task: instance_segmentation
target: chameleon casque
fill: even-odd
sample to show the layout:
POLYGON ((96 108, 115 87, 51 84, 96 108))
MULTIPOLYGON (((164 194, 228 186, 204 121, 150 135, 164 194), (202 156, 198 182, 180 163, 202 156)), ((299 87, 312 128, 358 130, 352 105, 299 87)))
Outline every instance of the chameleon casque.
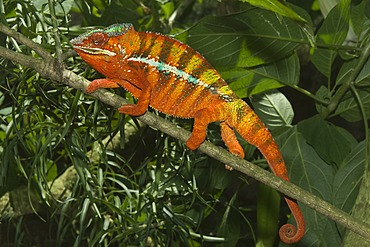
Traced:
MULTIPOLYGON (((70 41, 74 49, 82 58, 86 62, 107 78, 93 80, 85 90, 89 93, 101 88, 117 88, 121 86, 138 99, 136 104, 124 104, 119 109, 120 113, 135 116, 144 114, 149 106, 166 114, 182 118, 195 118, 192 133, 186 144, 189 149, 193 150, 199 147, 205 139, 208 124, 214 122, 220 122, 222 138, 231 153, 244 159, 244 152, 235 135, 234 129, 247 141, 258 148, 266 159, 274 174, 289 182, 287 170, 279 149, 269 131, 247 103, 237 97, 220 75, 200 54, 185 44, 170 37, 155 33, 135 31, 132 25, 124 23, 110 26, 104 29, 95 29, 81 35, 70 41)), ((282 241, 288 243, 295 243, 303 237, 305 230, 304 218, 296 201, 285 196, 286 201, 297 223, 297 228, 289 223, 284 225, 279 229, 279 234, 282 241)))

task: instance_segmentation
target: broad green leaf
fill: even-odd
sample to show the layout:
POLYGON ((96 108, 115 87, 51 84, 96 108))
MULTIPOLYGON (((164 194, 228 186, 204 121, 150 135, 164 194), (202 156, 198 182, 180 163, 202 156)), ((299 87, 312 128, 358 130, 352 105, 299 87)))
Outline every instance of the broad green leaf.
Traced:
POLYGON ((338 4, 340 0, 317 0, 319 7, 319 9, 325 18, 331 10, 332 8, 338 4))
POLYGON ((345 130, 330 123, 324 120, 318 115, 317 115, 309 119, 303 121, 298 124, 298 129, 303 135, 309 144, 313 147, 323 160, 324 160, 329 164, 334 164, 338 167, 343 161, 351 151, 352 149, 357 143, 353 136, 345 130))
POLYGON ((299 15, 293 10, 286 5, 281 2, 282 1, 276 0, 242 0, 242 2, 247 2, 254 6, 266 9, 272 11, 281 15, 298 21, 305 22, 307 21, 299 15))
POLYGON ((231 82, 229 85, 232 90, 241 98, 245 98, 250 96, 264 92, 268 90, 283 87, 284 85, 273 79, 265 77, 255 73, 251 70, 246 69, 242 68, 235 68, 230 70, 222 72, 221 74, 224 79, 231 82))
MULTIPOLYGON (((349 27, 349 20, 350 0, 343 0, 335 7, 330 11, 327 17, 318 32, 316 38, 317 45, 323 44, 328 45, 341 45, 345 39, 347 35, 349 27)), ((337 54, 336 50, 328 48, 317 48, 313 50, 312 61, 318 70, 327 77, 330 78, 332 64, 337 54)))
MULTIPOLYGON (((353 70, 357 65, 359 61, 359 59, 354 59, 350 61, 343 64, 339 72, 336 80, 338 85, 339 84, 343 84, 347 79, 348 81, 350 76, 353 71, 353 70)), ((369 86, 370 76, 370 58, 369 58, 354 81, 355 84, 363 86, 369 86)))
POLYGON ((288 100, 283 94, 276 90, 275 90, 265 94, 254 95, 251 99, 252 104, 257 114, 265 124, 271 128, 283 126, 290 126, 293 120, 294 114, 292 106, 288 100))
POLYGON ((370 78, 370 56, 367 61, 364 65, 361 71, 358 75, 355 80, 355 84, 361 84, 361 86, 368 86, 370 85, 365 82, 369 82, 370 78))
MULTIPOLYGON (((351 10, 351 19, 352 25, 351 25, 359 40, 360 40, 361 36, 364 32, 370 28, 370 14, 369 16, 370 10, 370 1, 368 0, 363 0, 357 5, 352 7, 351 10)), ((365 37, 367 36, 362 36, 365 37)))
POLYGON ((321 48, 316 48, 311 59, 316 68, 323 74, 328 78, 330 77, 331 69, 332 62, 333 62, 337 54, 337 52, 333 50, 321 48))
MULTIPOLYGON (((339 115, 349 122, 354 122, 362 120, 363 117, 360 111, 360 109, 357 100, 353 97, 351 92, 349 92, 339 104, 333 116, 338 115, 339 115)), ((358 90, 358 93, 361 101, 364 107, 367 117, 370 118, 370 93, 367 91, 362 90, 358 90)))
MULTIPOLYGON (((295 126, 277 138, 278 143, 281 143, 281 149, 288 171, 291 181, 295 184, 321 198, 329 202, 332 195, 332 187, 335 170, 321 159, 312 147, 307 143, 302 134, 298 132, 295 126)), ((315 244, 318 246, 340 246, 341 240, 337 230, 337 227, 333 221, 318 213, 314 210, 304 205, 300 204, 301 209, 305 218, 306 224, 306 230, 305 235, 299 243, 306 247, 306 243, 312 243, 312 239, 315 239, 315 244)), ((289 222, 294 223, 293 218, 289 222)), ((280 244, 280 246, 285 246, 287 245, 280 244)))
POLYGON ((339 208, 347 212, 350 212, 355 202, 364 173, 366 154, 365 150, 366 148, 365 142, 363 141, 356 146, 351 153, 349 153, 343 161, 338 171, 335 176, 334 180, 333 189, 333 204, 339 208))
POLYGON ((271 89, 275 89, 281 87, 285 85, 294 85, 298 84, 299 80, 299 70, 300 68, 299 61, 297 56, 294 52, 291 56, 282 59, 270 64, 258 66, 252 69, 236 68, 221 72, 222 77, 227 81, 230 82, 229 86, 239 97, 243 98, 266 91, 271 89))
POLYGON ((241 13, 228 16, 218 17, 209 16, 202 19, 199 23, 189 30, 187 43, 200 53, 215 67, 249 67, 273 62, 291 54, 300 43, 308 43, 307 37, 301 29, 293 20, 285 18, 280 19, 272 12, 261 9, 257 9, 253 8, 241 13))
POLYGON ((312 146, 308 144, 303 135, 299 132, 297 127, 293 127, 277 138, 277 140, 283 145, 280 145, 283 156, 292 182, 318 196, 326 200, 330 198, 333 178, 335 170, 321 159, 312 146))

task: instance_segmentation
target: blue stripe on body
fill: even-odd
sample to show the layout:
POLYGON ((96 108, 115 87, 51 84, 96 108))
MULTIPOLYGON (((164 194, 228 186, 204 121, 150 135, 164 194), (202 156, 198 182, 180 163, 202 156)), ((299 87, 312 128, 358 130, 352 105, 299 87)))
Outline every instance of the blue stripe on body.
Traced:
POLYGON ((133 57, 131 57, 126 60, 145 63, 149 65, 157 68, 159 72, 168 73, 174 73, 178 78, 182 78, 195 85, 200 85, 205 87, 206 88, 210 88, 211 86, 203 81, 200 80, 196 78, 184 71, 160 61, 157 61, 153 58, 133 57))
POLYGON ((144 63, 150 66, 157 68, 159 72, 161 72, 165 74, 174 73, 177 77, 178 79, 182 78, 186 80, 194 85, 198 85, 203 86, 211 91, 212 94, 217 94, 224 100, 229 102, 234 100, 233 99, 233 98, 226 94, 221 93, 218 89, 213 86, 210 85, 203 81, 196 78, 188 73, 173 66, 167 64, 161 61, 157 61, 156 59, 152 58, 135 57, 131 57, 126 60, 144 63))

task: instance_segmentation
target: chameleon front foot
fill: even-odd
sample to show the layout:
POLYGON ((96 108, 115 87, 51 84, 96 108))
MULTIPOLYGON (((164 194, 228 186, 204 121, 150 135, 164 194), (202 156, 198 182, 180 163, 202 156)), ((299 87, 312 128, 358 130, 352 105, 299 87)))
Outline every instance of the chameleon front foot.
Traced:
POLYGON ((123 105, 118 109, 121 114, 127 114, 133 116, 139 116, 143 115, 146 111, 146 110, 145 106, 144 109, 139 108, 137 104, 127 104, 123 105))
POLYGON ((91 82, 86 88, 85 91, 88 93, 92 93, 99 89, 104 88, 118 88, 119 86, 115 80, 107 79, 107 78, 105 79, 96 79, 91 82))

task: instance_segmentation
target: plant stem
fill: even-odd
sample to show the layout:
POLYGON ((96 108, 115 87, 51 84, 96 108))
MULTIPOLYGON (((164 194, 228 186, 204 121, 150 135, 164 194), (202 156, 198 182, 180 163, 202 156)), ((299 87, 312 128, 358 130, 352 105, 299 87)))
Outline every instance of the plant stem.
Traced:
POLYGON ((370 43, 368 43, 363 50, 363 51, 360 56, 359 60, 356 66, 352 71, 349 79, 343 83, 341 87, 338 90, 325 110, 323 111, 321 115, 325 118, 327 118, 338 106, 343 96, 347 93, 351 86, 351 85, 355 85, 355 81, 357 77, 363 68, 363 67, 369 58, 370 54, 370 43))

